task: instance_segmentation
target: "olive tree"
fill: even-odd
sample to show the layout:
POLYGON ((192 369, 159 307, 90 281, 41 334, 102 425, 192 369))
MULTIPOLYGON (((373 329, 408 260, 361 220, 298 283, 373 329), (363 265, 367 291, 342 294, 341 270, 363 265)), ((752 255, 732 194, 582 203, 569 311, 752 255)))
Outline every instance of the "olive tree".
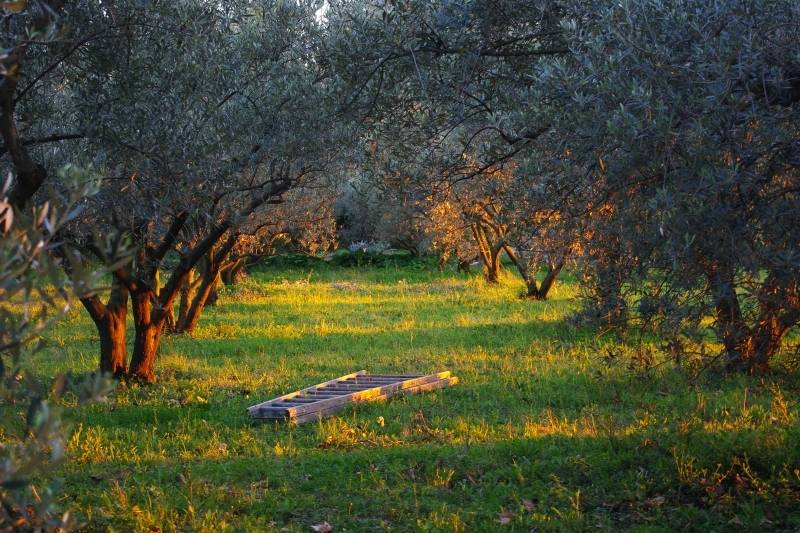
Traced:
POLYGON ((190 273, 181 290, 178 314, 175 321, 174 330, 179 333, 190 333, 196 328, 202 311, 211 300, 221 282, 232 284, 245 266, 246 262, 274 255, 280 251, 296 251, 314 256, 335 249, 337 232, 332 206, 335 197, 329 187, 297 183, 281 197, 280 201, 265 204, 249 215, 236 231, 209 250, 206 255, 190 273))
MULTIPOLYGON (((4 44, 12 47, 0 51, 0 92, 3 169, 5 176, 0 194, 0 433, 4 437, 0 452, 0 527, 3 531, 64 530, 74 525, 69 513, 58 511, 56 488, 47 484, 53 468, 63 460, 67 428, 58 414, 57 399, 69 389, 81 403, 101 398, 109 388, 100 375, 79 382, 60 374, 53 382, 37 376, 29 360, 34 353, 44 351, 47 329, 69 310, 73 301, 96 287, 100 280, 98 273, 87 266, 80 256, 65 247, 60 235, 61 229, 79 215, 83 198, 97 191, 98 179, 89 173, 67 165, 51 173, 29 152, 29 147, 60 140, 60 134, 47 138, 25 137, 16 106, 20 94, 25 92, 23 69, 28 66, 27 53, 30 46, 51 44, 60 29, 60 2, 19 2, 2 6, 6 32, 4 44), (49 195, 45 201, 33 202, 34 198, 50 174, 56 175, 63 185, 63 194, 49 195), (64 268, 72 274, 69 278, 64 275, 64 268)), ((128 257, 105 250, 111 262, 124 263, 128 257)))
POLYGON ((707 3, 648 1, 632 3, 594 2, 592 20, 564 22, 570 33, 572 59, 552 62, 540 71, 538 92, 549 95, 549 109, 540 106, 535 112, 548 117, 570 154, 565 176, 577 184, 571 192, 587 210, 586 248, 602 266, 595 281, 609 278, 618 302, 635 303, 634 316, 671 334, 696 332, 709 314, 730 369, 765 371, 787 333, 800 322, 800 227, 794 222, 800 215, 800 130, 800 41, 796 39, 800 9, 795 1, 750 2, 734 0, 707 3))
POLYGON ((98 99, 87 105, 87 110, 107 109, 109 118, 93 114, 99 144, 107 154, 114 148, 125 157, 121 160, 110 154, 107 166, 135 176, 130 190, 111 198, 112 205, 119 205, 115 225, 127 214, 126 228, 140 248, 131 269, 118 269, 113 275, 130 293, 136 335, 128 374, 145 381, 154 380, 153 362, 172 307, 195 264, 212 254, 211 271, 217 270, 236 243, 249 216, 267 203, 277 201, 298 182, 324 169, 330 162, 330 155, 324 151, 324 137, 334 130, 319 123, 328 115, 316 113, 306 104, 310 101, 324 102, 324 87, 314 62, 313 33, 316 29, 311 4, 244 3, 221 6, 214 2, 198 3, 166 8, 164 24, 172 20, 190 21, 170 33, 144 33, 138 42, 121 35, 138 63, 117 62, 117 76, 98 79, 98 84, 88 89, 98 99), (158 278, 166 256, 174 252, 179 258, 161 287, 158 278), (153 78, 140 80, 140 71, 148 67, 153 78))
MULTIPOLYGON (((114 282, 107 302, 94 292, 81 300, 96 323, 101 340, 101 369, 149 382, 155 379, 153 365, 162 334, 184 282, 195 265, 213 251, 231 249, 248 217, 268 202, 276 202, 297 183, 323 171, 338 155, 324 148, 340 130, 331 124, 333 114, 317 112, 309 101, 324 107, 330 83, 317 56, 316 44, 322 28, 315 17, 316 2, 197 2, 155 3, 142 10, 138 1, 69 3, 62 15, 69 30, 60 35, 59 47, 38 49, 27 58, 36 65, 15 94, 34 133, 59 125, 76 132, 71 144, 39 149, 46 167, 67 159, 90 165, 106 177, 102 188, 65 232, 73 246, 104 264, 109 259, 93 244, 109 234, 124 235, 138 250, 131 264, 113 268, 114 282), (125 326, 128 303, 132 310, 135 334, 130 365, 126 360, 125 326)), ((54 191, 61 185, 57 180, 44 181, 54 191)))
MULTIPOLYGON (((70 310, 72 302, 101 283, 101 275, 68 250, 59 239, 59 230, 77 214, 82 199, 96 190, 97 179, 78 169, 66 167, 58 172, 69 192, 63 196, 54 196, 41 205, 19 210, 12 204, 12 178, 6 179, 0 199, 0 432, 4 438, 0 450, 0 527, 3 531, 66 528, 74 525, 68 512, 59 512, 56 486, 48 485, 53 468, 64 460, 68 425, 61 420, 57 402, 65 392, 70 392, 81 404, 102 399, 109 390, 109 384, 98 374, 76 379, 62 374, 51 380, 37 375, 29 359, 38 352, 48 351, 48 356, 58 357, 59 352, 47 346, 47 330, 70 310), (70 277, 64 276, 63 265, 69 263, 70 277)), ((123 253, 117 260, 124 263, 128 259, 123 253)))
POLYGON ((469 3, 444 1, 399 3, 388 2, 378 7, 352 3, 337 4, 327 13, 331 23, 340 27, 335 49, 348 69, 341 75, 349 81, 349 91, 342 96, 344 105, 366 116, 371 126, 368 142, 386 155, 388 173, 412 174, 418 186, 447 203, 427 213, 439 216, 439 244, 464 242, 458 237, 464 227, 475 242, 475 250, 484 263, 487 281, 498 281, 501 254, 511 252, 534 297, 547 295, 536 283, 540 263, 554 275, 547 277, 546 288, 563 265, 562 253, 528 253, 514 248, 541 249, 545 246, 532 246, 534 234, 552 240, 560 233, 541 231, 543 213, 556 212, 549 201, 539 206, 527 192, 540 177, 514 172, 514 185, 507 183, 498 188, 497 176, 516 166, 516 160, 530 155, 538 140, 551 130, 549 116, 532 119, 527 108, 540 104, 538 93, 531 90, 540 64, 548 58, 570 54, 560 21, 574 7, 560 2, 539 3, 510 0, 494 0, 469 3), (462 223, 442 225, 448 207, 460 206, 462 223))

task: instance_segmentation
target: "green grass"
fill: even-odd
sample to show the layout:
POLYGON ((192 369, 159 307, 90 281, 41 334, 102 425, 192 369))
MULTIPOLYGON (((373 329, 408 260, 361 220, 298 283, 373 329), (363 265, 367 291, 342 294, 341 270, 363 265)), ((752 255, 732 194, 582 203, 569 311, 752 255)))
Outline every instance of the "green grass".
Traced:
MULTIPOLYGON (((666 365, 649 374, 628 370, 625 360, 609 367, 601 355, 608 348, 629 349, 564 321, 576 305, 574 283, 559 283, 550 302, 531 302, 517 298, 523 284, 509 276, 501 287, 488 287, 477 277, 435 272, 421 267, 348 269, 321 266, 315 271, 265 269, 223 294, 217 306, 206 311, 199 329, 192 337, 168 337, 162 346, 156 386, 119 388, 106 403, 80 410, 66 409, 76 428, 68 448, 72 460, 62 468, 64 505, 79 513, 88 530, 145 531, 311 531, 310 526, 327 520, 336 530, 496 531, 630 529, 648 531, 774 529, 800 529, 800 433, 796 376, 779 372, 766 377, 708 376, 694 384, 666 365), (432 372, 448 368, 463 380, 456 388, 364 406, 316 424, 294 427, 252 423, 244 411, 251 404, 362 368, 372 372, 432 372)), ((93 370, 96 357, 95 330, 86 315, 76 310, 53 331, 53 348, 35 361, 39 373, 93 370)))

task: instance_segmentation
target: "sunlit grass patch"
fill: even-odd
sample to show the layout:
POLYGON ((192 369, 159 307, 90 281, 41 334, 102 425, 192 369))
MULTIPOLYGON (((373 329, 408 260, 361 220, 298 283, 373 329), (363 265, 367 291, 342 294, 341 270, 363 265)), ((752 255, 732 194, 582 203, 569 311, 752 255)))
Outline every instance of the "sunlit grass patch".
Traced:
MULTIPOLYGON (((67 412, 76 425, 68 450, 73 460, 62 469, 68 500, 94 530, 309 531, 309 525, 327 521, 337 530, 460 530, 464 531, 614 529, 727 529, 732 527, 800 528, 800 461, 797 394, 800 384, 793 374, 780 373, 762 378, 707 375, 694 382, 668 365, 645 371, 627 364, 637 348, 573 325, 567 319, 576 308, 574 283, 557 284, 550 301, 534 302, 518 297, 523 283, 509 274, 500 286, 487 285, 480 276, 396 268, 320 268, 313 271, 260 269, 238 286, 224 288, 218 305, 208 309, 194 335, 166 337, 157 366, 159 381, 154 387, 120 386, 107 403, 67 412), (432 372, 448 368, 462 380, 458 387, 346 409, 336 417, 299 427, 253 423, 244 412, 249 405, 362 368, 372 372, 432 372), (607 350, 620 352, 620 360, 609 364, 607 350)), ((67 369, 86 372, 96 366, 96 334, 88 318, 77 309, 55 328, 52 347, 36 357, 36 368, 46 376, 67 369)))

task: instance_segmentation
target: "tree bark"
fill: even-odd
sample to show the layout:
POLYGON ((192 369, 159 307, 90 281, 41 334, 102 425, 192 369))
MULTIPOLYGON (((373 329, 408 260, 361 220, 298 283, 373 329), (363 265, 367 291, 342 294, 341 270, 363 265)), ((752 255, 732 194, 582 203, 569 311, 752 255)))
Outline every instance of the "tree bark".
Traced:
POLYGON ((128 289, 115 281, 112 286, 111 294, 107 304, 103 304, 97 294, 80 299, 96 326, 100 341, 100 350, 99 367, 102 372, 110 374, 117 378, 121 378, 126 373, 127 357, 126 334, 126 326, 128 295, 128 289))
POLYGON ((181 333, 191 333, 196 327, 203 309, 208 305, 213 305, 217 299, 216 290, 221 280, 221 272, 225 266, 225 262, 237 240, 236 235, 231 235, 217 251, 210 251, 204 260, 200 285, 186 313, 182 318, 177 330, 181 333))
POLYGON ((706 274, 714 296, 716 327, 717 336, 722 341, 728 361, 728 370, 744 370, 748 365, 746 360, 747 354, 742 352, 749 333, 748 329, 742 318, 740 304, 735 289, 734 270, 730 268, 714 264, 706 267, 706 274))
POLYGON ((246 264, 246 258, 240 257, 222 267, 220 274, 221 276, 221 281, 228 286, 235 285, 239 280, 243 274, 246 264))
POLYGON ((552 265, 548 265, 548 272, 540 285, 539 290, 542 299, 546 299, 550 289, 551 289, 564 266, 564 262, 559 262, 552 265))
POLYGON ((499 243, 494 245, 490 242, 485 230, 481 224, 475 223, 471 225, 472 233, 476 240, 483 265, 484 276, 487 282, 493 284, 499 283, 501 267, 500 256, 503 249, 503 243, 499 243))
POLYGON ((501 260, 502 246, 498 245, 491 248, 490 265, 486 275, 487 281, 490 283, 500 283, 500 274, 502 266, 501 260))
POLYGON ((26 50, 26 46, 20 46, 10 51, 3 60, 6 71, 16 73, 3 76, 0 82, 0 135, 3 139, 5 149, 9 155, 16 173, 15 181, 8 194, 8 198, 11 204, 18 209, 22 209, 42 185, 47 177, 47 170, 40 164, 33 161, 19 136, 15 120, 15 96, 21 63, 26 50))
POLYGON ((100 366, 101 371, 112 375, 117 378, 123 377, 127 370, 126 322, 127 308, 121 307, 107 313, 102 325, 98 325, 98 330, 100 334, 100 349, 101 353, 100 366))
POLYGON ((211 307, 216 306, 219 299, 219 292, 220 280, 218 276, 213 283, 211 291, 206 300, 205 307, 211 307))
POLYGON ((748 370, 753 373, 760 372, 765 372, 769 370, 772 357, 777 354, 780 349, 783 337, 788 329, 775 317, 771 317, 757 324, 751 337, 749 344, 751 348, 746 358, 749 361, 748 370))
POLYGON ((534 275, 529 282, 526 281, 528 288, 528 297, 532 299, 542 301, 546 300, 549 292, 556 280, 565 263, 560 262, 559 263, 548 265, 547 273, 541 284, 538 286, 534 275))
MULTIPOLYGON (((19 136, 15 119, 16 105, 19 99, 38 82, 40 78, 35 78, 21 93, 17 93, 18 83, 24 67, 23 62, 29 44, 3 43, 3 47, 9 47, 0 61, 2 61, 5 73, 0 80, 0 131, 4 144, 4 149, 9 155, 16 172, 15 182, 8 192, 8 198, 11 204, 18 209, 23 209, 48 177, 47 168, 32 159, 19 136)), ((31 10, 28 29, 33 35, 50 25, 63 9, 64 0, 43 0, 39 9, 31 10)))
POLYGON ((130 368, 128 373, 133 379, 147 383, 155 383, 154 363, 164 326, 166 313, 158 309, 154 309, 152 303, 154 295, 152 291, 145 291, 132 294, 132 310, 134 319, 135 333, 133 352, 130 368))
POLYGON ((193 332, 197 325, 202 311, 208 302, 211 295, 219 281, 219 272, 214 273, 210 270, 204 274, 199 288, 192 301, 187 313, 182 319, 178 326, 179 333, 189 333, 193 332))
POLYGON ((765 372, 769 370, 772 358, 779 352, 784 337, 788 331, 800 321, 800 289, 796 281, 784 279, 772 273, 767 276, 759 291, 758 315, 752 326, 748 325, 742 317, 735 291, 735 281, 731 273, 721 277, 718 270, 711 270, 712 287, 722 286, 715 291, 722 295, 717 300, 717 312, 718 332, 722 331, 722 338, 728 357, 728 369, 753 373, 765 372))
POLYGON ((175 326, 175 331, 180 333, 180 325, 185 322, 197 290, 202 280, 202 276, 198 275, 197 268, 191 270, 186 280, 182 286, 180 294, 178 317, 175 326))
POLYGON ((538 273, 538 269, 534 270, 529 269, 528 264, 520 258, 514 248, 507 244, 503 246, 506 253, 519 272, 526 285, 526 297, 535 300, 546 300, 548 294, 564 265, 563 259, 554 264, 548 264, 547 274, 539 286, 536 278, 538 273))

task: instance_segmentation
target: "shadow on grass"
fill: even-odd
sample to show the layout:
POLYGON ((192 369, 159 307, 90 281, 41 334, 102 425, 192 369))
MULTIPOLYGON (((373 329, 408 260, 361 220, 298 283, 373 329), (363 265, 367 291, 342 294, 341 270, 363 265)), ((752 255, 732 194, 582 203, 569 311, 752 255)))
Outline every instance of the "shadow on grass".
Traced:
MULTIPOLYGON (((595 438, 553 436, 461 445, 445 445, 420 442, 414 446, 387 448, 321 449, 297 452, 289 444, 283 454, 266 457, 228 457, 217 459, 88 465, 66 476, 69 486, 92 485, 91 490, 82 490, 78 507, 89 508, 107 505, 102 494, 123 490, 127 508, 158 505, 180 510, 185 520, 191 519, 189 507, 211 509, 227 521, 236 523, 263 520, 303 527, 326 520, 341 529, 397 528, 402 530, 435 527, 438 513, 444 510, 461 515, 459 519, 473 530, 495 530, 500 512, 511 510, 511 529, 544 526, 551 528, 626 527, 657 522, 694 530, 725 527, 734 516, 749 509, 753 521, 771 515, 770 525, 782 527, 797 525, 800 513, 794 506, 798 482, 787 484, 787 493, 717 480, 708 475, 720 464, 726 468, 736 464, 734 448, 716 449, 705 447, 717 437, 701 434, 690 450, 676 455, 677 436, 664 433, 651 436, 657 443, 643 446, 643 434, 595 438), (687 463, 695 470, 687 473, 687 463)), ((757 469, 749 474, 751 481, 775 480, 775 471, 757 469)), ((117 504, 117 515, 110 523, 118 526, 127 524, 126 509, 117 504)))

